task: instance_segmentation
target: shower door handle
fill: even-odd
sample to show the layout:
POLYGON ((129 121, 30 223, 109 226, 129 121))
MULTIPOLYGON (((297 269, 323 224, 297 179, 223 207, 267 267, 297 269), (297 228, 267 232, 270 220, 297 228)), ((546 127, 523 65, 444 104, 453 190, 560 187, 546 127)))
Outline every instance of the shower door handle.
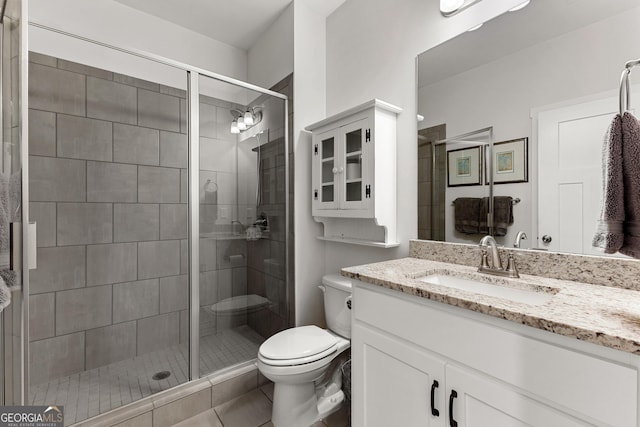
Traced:
MULTIPOLYGON (((17 271, 22 271, 22 253, 23 249, 22 232, 22 222, 15 222, 10 224, 9 233, 10 248, 9 253, 10 257, 9 262, 10 270, 17 271)), ((29 269, 37 269, 37 226, 36 222, 30 222, 28 225, 28 236, 29 240, 28 245, 28 253, 29 269)))

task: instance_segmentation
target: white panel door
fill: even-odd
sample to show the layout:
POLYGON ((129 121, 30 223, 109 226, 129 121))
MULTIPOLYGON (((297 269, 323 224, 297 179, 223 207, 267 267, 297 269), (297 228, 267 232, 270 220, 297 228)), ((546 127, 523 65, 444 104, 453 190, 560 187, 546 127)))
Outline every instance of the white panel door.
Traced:
POLYGON ((553 251, 602 255, 602 251, 595 250, 591 245, 600 211, 600 203, 602 192, 602 177, 601 166, 603 140, 607 129, 617 109, 617 98, 609 98, 541 112, 538 117, 538 246, 553 251), (551 241, 545 242, 543 236, 549 237, 551 241))

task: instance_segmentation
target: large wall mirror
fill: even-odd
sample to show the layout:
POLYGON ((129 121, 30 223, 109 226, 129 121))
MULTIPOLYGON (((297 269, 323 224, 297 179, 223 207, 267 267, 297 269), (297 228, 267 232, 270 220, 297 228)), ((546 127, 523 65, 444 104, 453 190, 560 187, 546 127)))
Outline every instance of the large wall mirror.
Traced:
MULTIPOLYGON (((498 17, 474 31, 467 32, 418 56, 418 113, 425 118, 418 123, 418 198, 419 238, 462 243, 477 243, 485 232, 473 224, 465 228, 466 215, 491 194, 511 203, 500 219, 502 228, 496 235, 497 243, 512 247, 519 232, 524 232, 529 239, 520 241, 520 247, 584 254, 603 254, 590 246, 600 212, 602 145, 606 129, 618 109, 619 78, 626 61, 640 57, 640 0, 533 0, 525 9, 498 17), (454 136, 487 129, 492 128, 493 153, 486 154, 487 138, 441 143, 454 136), (488 184, 491 172, 495 181, 491 188, 488 184)), ((631 76, 631 108, 640 107, 640 74, 631 76)))

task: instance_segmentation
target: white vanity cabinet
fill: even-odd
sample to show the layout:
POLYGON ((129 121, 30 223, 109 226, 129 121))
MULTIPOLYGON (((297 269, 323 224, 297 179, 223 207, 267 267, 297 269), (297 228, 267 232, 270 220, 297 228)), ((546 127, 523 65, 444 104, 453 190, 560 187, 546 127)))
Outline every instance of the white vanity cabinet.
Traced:
POLYGON ((592 426, 638 427, 638 356, 584 343, 518 325, 514 323, 360 282, 354 280, 352 344, 352 420, 355 427, 420 426, 479 427, 526 426, 559 427, 592 426))
POLYGON ((391 243, 395 245, 396 209, 396 118, 401 109, 385 102, 375 99, 306 127, 312 134, 312 182, 311 191, 312 215, 325 224, 324 239, 385 246, 391 243))

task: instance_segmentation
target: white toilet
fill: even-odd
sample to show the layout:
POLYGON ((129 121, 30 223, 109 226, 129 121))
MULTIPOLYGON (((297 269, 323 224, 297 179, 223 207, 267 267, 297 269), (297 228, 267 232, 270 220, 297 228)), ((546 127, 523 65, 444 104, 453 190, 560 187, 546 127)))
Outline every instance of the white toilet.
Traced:
POLYGON ((341 275, 327 275, 322 278, 323 286, 325 314, 328 330, 322 329, 316 326, 305 326, 288 329, 274 335, 265 341, 260 347, 258 355, 258 368, 263 375, 274 382, 272 421, 275 427, 307 427, 339 409, 344 401, 344 394, 341 389, 342 377, 340 369, 335 369, 335 372, 327 372, 331 364, 342 352, 350 347, 351 327, 351 281, 341 275), (331 376, 326 378, 325 373, 331 376))

